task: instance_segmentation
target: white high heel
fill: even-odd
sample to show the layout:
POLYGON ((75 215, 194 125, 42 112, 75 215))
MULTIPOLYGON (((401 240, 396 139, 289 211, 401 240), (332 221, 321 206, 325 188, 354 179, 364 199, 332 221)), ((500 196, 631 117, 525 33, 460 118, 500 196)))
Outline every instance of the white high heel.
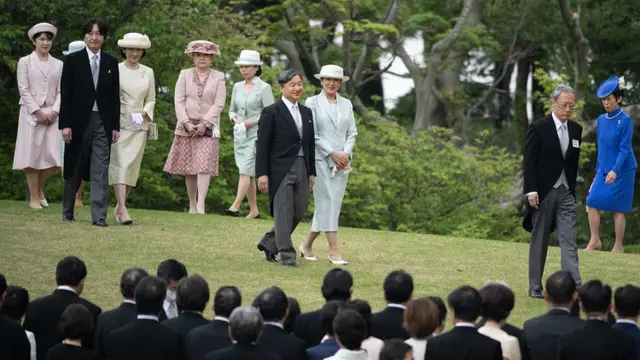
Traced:
POLYGON ((45 207, 49 207, 49 205, 46 199, 43 199, 39 201, 39 202, 41 206, 47 208, 45 207))
POLYGON ((328 256, 328 260, 334 265, 348 265, 348 262, 344 260, 332 260, 330 256, 328 256))
POLYGON ((302 243, 299 248, 299 249, 301 256, 302 257, 306 260, 313 261, 317 261, 317 258, 315 256, 311 256, 309 257, 304 255, 304 253, 302 247, 302 243))

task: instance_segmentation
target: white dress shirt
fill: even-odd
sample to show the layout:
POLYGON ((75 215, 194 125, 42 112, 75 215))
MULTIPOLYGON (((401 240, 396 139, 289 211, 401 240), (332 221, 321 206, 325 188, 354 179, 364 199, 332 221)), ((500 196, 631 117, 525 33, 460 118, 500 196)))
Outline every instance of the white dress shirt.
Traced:
POLYGON ((281 328, 282 329, 284 329, 284 325, 278 322, 266 321, 265 320, 264 325, 269 325, 281 328))
POLYGON ((405 310, 406 310, 406 306, 401 304, 392 303, 388 303, 390 304, 387 304, 387 307, 399 308, 405 310))
POLYGON ((57 290, 63 290, 70 291, 76 294, 77 294, 76 290, 69 286, 63 285, 57 287, 57 290))
POLYGON ((139 314, 138 316, 137 314, 137 319, 142 320, 153 320, 158 322, 159 320, 160 319, 156 316, 152 315, 147 315, 139 314))
MULTIPOLYGON (((283 96, 282 100, 289 110, 292 117, 293 117, 297 129, 301 140, 303 136, 303 126, 302 119, 299 106, 299 102, 293 103, 283 96)), ((301 146, 297 156, 304 156, 304 152, 302 146, 301 146)))
MULTIPOLYGON (((87 47, 85 47, 85 49, 88 55, 90 67, 91 68, 94 56, 97 56, 97 68, 96 70, 98 74, 99 74, 100 69, 101 51, 102 50, 97 51, 99 52, 95 54, 87 47)), ((92 111, 97 112, 99 111, 97 105, 97 101, 94 101, 94 105, 93 106, 92 111)), ((94 85, 95 85, 97 89, 97 80, 94 85)), ((94 75, 97 77, 98 75, 94 75)))

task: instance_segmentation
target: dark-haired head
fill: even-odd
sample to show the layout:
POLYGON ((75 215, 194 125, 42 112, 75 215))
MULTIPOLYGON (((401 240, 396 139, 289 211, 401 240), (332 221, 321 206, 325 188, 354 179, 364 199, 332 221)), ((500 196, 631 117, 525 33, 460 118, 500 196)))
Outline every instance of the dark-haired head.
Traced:
POLYGON ((615 310, 619 318, 622 318, 636 320, 640 315, 640 287, 629 284, 623 287, 619 287, 614 294, 614 302, 615 310))
POLYGON ((583 311, 588 315, 602 315, 609 312, 611 304, 612 291, 609 285, 603 283, 599 280, 591 280, 582 286, 579 291, 579 297, 583 311))
POLYGON ((120 284, 120 291, 123 297, 130 300, 134 299, 134 295, 135 289, 140 280, 145 277, 150 275, 144 269, 140 268, 129 268, 124 271, 121 277, 120 284))
POLYGON ((258 77, 262 75, 263 72, 262 67, 263 66, 257 66, 257 69, 255 75, 256 76, 258 77))
POLYGON ((94 318, 90 311, 82 304, 70 304, 64 311, 61 316, 59 324, 59 329, 63 339, 80 340, 85 339, 93 333, 94 325, 94 318))
POLYGON ((90 34, 96 30, 93 25, 97 26, 98 31, 102 37, 106 37, 107 36, 108 28, 107 26, 102 20, 98 19, 90 19, 84 24, 83 29, 83 36, 90 34))
POLYGON ((386 341, 385 341, 379 355, 379 360, 400 360, 413 359, 412 352, 412 346, 399 339, 391 339, 386 341))
POLYGON ((372 311, 371 307, 367 301, 359 299, 355 299, 357 300, 352 300, 344 304, 343 307, 345 309, 351 309, 356 311, 364 318, 367 330, 366 338, 370 338, 370 332, 372 325, 372 311))
POLYGON ((196 274, 184 278, 180 280, 177 292, 177 306, 180 311, 188 311, 203 312, 210 298, 210 293, 207 281, 201 276, 196 274))
POLYGON ((569 272, 565 271, 558 271, 547 278, 545 291, 544 294, 549 307, 562 307, 571 308, 577 297, 576 284, 569 272))
POLYGON ((149 276, 140 280, 135 290, 135 301, 138 315, 149 315, 158 316, 163 308, 163 304, 166 294, 166 284, 164 280, 158 277, 149 276))
POLYGON ((458 288, 451 293, 447 298, 448 304, 453 313, 453 318, 459 321, 474 323, 481 314, 482 306, 482 300, 477 290, 470 286, 465 285, 458 288))
MULTIPOLYGON (((26 312, 29 302, 29 294, 26 289, 18 286, 8 286, 6 289, 4 302, 0 301, 1 306, 0 311, 1 314, 20 322, 26 312)), ((0 290, 2 290, 1 286, 0 290)))
MULTIPOLYGON (((128 49, 124 48, 121 48, 120 51, 121 56, 124 60, 125 59, 127 58, 126 51, 128 49)), ((146 54, 146 50, 145 49, 141 49, 142 50, 142 54, 140 56, 139 60, 144 58, 146 54)), ((135 50, 139 50, 140 49, 135 49, 135 50)))
POLYGON ((256 298, 253 304, 259 311, 265 321, 276 322, 280 322, 286 317, 288 308, 288 300, 284 291, 278 287, 269 287, 262 291, 256 298))
POLYGON ((444 330, 445 326, 446 319, 447 313, 447 308, 444 302, 441 297, 435 296, 429 296, 429 300, 430 299, 434 302, 438 309, 439 320, 439 324, 437 328, 437 329, 433 332, 438 334, 440 333, 444 330))
POLYGON ((496 283, 490 283, 481 288, 479 292, 482 299, 482 315, 485 319, 494 321, 499 323, 507 319, 515 305, 515 296, 512 290, 504 284, 496 283))
POLYGON ((42 36, 45 36, 48 41, 52 41, 54 37, 54 34, 50 32, 39 32, 35 34, 34 35, 32 39, 34 42, 39 38, 42 36))
POLYGON ((223 286, 218 289, 214 297, 213 311, 216 316, 220 316, 225 318, 229 318, 234 309, 241 306, 242 301, 242 297, 240 292, 238 288, 234 286, 223 286))
POLYGON ((368 332, 364 318, 355 310, 347 309, 343 309, 336 315, 333 321, 333 325, 334 335, 336 339, 341 346, 342 347, 352 351, 361 349, 361 344, 367 337, 367 332, 368 332))
POLYGON ((334 335, 333 325, 333 321, 343 305, 344 305, 344 302, 336 300, 334 300, 326 303, 322 308, 320 312, 320 321, 321 325, 325 332, 328 336, 333 337, 334 335))
POLYGON ((410 274, 409 274, 403 270, 397 270, 392 272, 385 278, 383 286, 384 290, 385 298, 388 303, 403 304, 407 303, 411 298, 414 289, 413 280, 410 274))
POLYGON ((285 329, 288 333, 293 333, 295 325, 297 319, 301 313, 301 309, 299 304, 296 298, 292 297, 288 297, 288 310, 286 318, 283 325, 285 329))
POLYGON ((337 300, 346 301, 350 299, 352 294, 353 279, 350 273, 346 270, 338 268, 334 268, 325 275, 321 288, 322 294, 326 301, 337 300))
POLYGON ((74 288, 79 296, 83 289, 84 281, 87 275, 87 269, 85 263, 75 256, 67 256, 58 263, 56 269, 56 281, 58 286, 68 286, 74 288))
POLYGON ((168 289, 173 291, 177 290, 178 284, 180 280, 188 275, 187 269, 183 264, 178 261, 174 259, 169 259, 160 263, 157 269, 157 276, 165 280, 167 284, 168 289))
POLYGON ((295 77, 299 77, 299 80, 303 80, 303 76, 296 71, 291 69, 288 70, 285 70, 280 73, 278 79, 278 83, 280 87, 282 87, 293 80, 295 77))
POLYGON ((100 20, 96 19, 90 19, 83 27, 83 38, 85 42, 87 50, 95 54, 99 52, 103 45, 108 31, 106 24, 100 20))

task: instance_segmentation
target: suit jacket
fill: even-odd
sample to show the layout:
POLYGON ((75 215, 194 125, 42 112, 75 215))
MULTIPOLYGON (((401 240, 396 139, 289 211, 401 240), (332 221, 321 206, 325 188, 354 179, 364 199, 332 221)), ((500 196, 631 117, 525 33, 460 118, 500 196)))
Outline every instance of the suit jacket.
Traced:
POLYGON ((560 337, 558 344, 557 360, 564 360, 578 359, 583 360, 598 360, 602 359, 613 360, 637 360, 637 355, 634 340, 631 336, 614 329, 606 322, 598 320, 587 320, 585 326, 560 337))
POLYGON ((187 360, 203 360, 206 354, 218 350, 229 347, 231 343, 228 330, 229 325, 227 321, 214 320, 205 325, 195 328, 187 334, 185 339, 186 355, 187 360))
POLYGON ((196 83, 194 82, 195 72, 194 68, 182 70, 176 83, 174 101, 177 120, 176 128, 174 134, 180 136, 190 136, 184 126, 190 119, 197 120, 201 120, 208 128, 212 129, 213 137, 220 138, 220 118, 226 99, 226 86, 224 74, 215 70, 211 70, 201 97, 198 97, 198 89, 196 83))
POLYGON ((479 333, 475 328, 467 327, 456 327, 450 331, 439 336, 430 338, 427 342, 427 348, 425 354, 425 360, 447 360, 451 359, 462 360, 503 360, 502 352, 500 343, 479 333))
POLYGON ((136 304, 123 302, 119 307, 103 313, 98 317, 95 329, 96 334, 95 339, 95 350, 98 359, 106 359, 106 351, 107 339, 111 332, 119 328, 136 320, 137 316, 136 304))
POLYGON ((640 360, 640 328, 636 325, 628 323, 616 323, 613 327, 614 329, 627 334, 634 338, 637 357, 640 360))
MULTIPOLYGON (((244 87, 245 81, 236 82, 233 86, 229 109, 229 117, 232 122, 235 116, 239 121, 258 120, 264 107, 274 103, 274 99, 271 86, 267 83, 263 81, 258 77, 254 77, 253 82, 254 86, 248 93, 244 91, 244 87)), ((257 138, 257 134, 259 126, 257 125, 247 129, 246 138, 257 138)))
MULTIPOLYGON (((529 360, 530 358, 523 330, 519 329, 519 328, 508 323, 506 323, 500 328, 508 334, 517 338, 519 343, 520 351, 522 360, 529 360)), ((486 323, 485 319, 483 319, 476 324, 476 328, 481 328, 486 323)))
POLYGON ((30 360, 30 343, 24 330, 17 321, 5 316, 0 315, 0 358, 4 360, 30 360))
MULTIPOLYGON (((74 175, 74 169, 77 163, 82 146, 83 136, 91 115, 94 102, 96 102, 98 107, 100 116, 108 139, 111 139, 112 130, 120 130, 120 92, 118 60, 101 50, 97 88, 94 86, 89 57, 87 50, 81 50, 68 55, 64 61, 61 80, 61 102, 59 120, 59 129, 72 128, 72 142, 65 146, 64 159, 64 177, 68 178, 74 175)), ((87 165, 83 177, 88 178, 89 169, 87 165)))
POLYGON ((335 339, 328 339, 321 343, 306 350, 308 360, 323 360, 336 354, 336 352, 341 348, 335 339))
POLYGON ((257 342, 256 346, 258 350, 279 355, 282 359, 293 360, 303 360, 307 359, 304 341, 288 333, 279 327, 271 325, 265 325, 261 335, 257 342))
POLYGON ((294 335, 303 340, 304 340, 307 348, 318 345, 325 335, 325 331, 321 323, 320 316, 321 318, 321 310, 317 310, 311 312, 300 314, 296 320, 294 328, 294 335))
MULTIPOLYGON (((101 308, 85 299, 81 298, 75 293, 71 291, 58 289, 49 295, 32 301, 28 306, 24 322, 24 329, 33 332, 36 339, 37 355, 38 360, 44 360, 49 349, 63 340, 58 328, 60 317, 68 305, 77 303, 86 306, 94 317, 94 321, 96 321, 101 312, 101 308)), ((82 340, 83 347, 93 349, 94 337, 93 333, 87 338, 82 340)))
POLYGON ((18 63, 17 74, 18 87, 20 92, 20 99, 19 104, 26 107, 30 114, 34 113, 46 104, 52 110, 60 113, 60 80, 63 66, 63 62, 50 55, 46 63, 40 61, 35 51, 30 54, 20 59, 18 63))
POLYGON ((372 323, 371 336, 372 336, 381 340, 387 340, 395 338, 405 340, 409 339, 409 334, 403 326, 404 309, 388 306, 386 309, 380 312, 373 314, 372 319, 372 323))
POLYGON ((47 353, 46 360, 91 360, 95 359, 94 354, 91 350, 77 346, 60 343, 51 348, 47 353))
POLYGON ((184 350, 182 339, 179 334, 162 325, 158 322, 154 320, 150 320, 136 319, 135 321, 120 328, 114 331, 109 335, 106 349, 107 359, 114 360, 138 360, 142 359, 167 360, 180 360, 184 359, 184 350))
POLYGON ((280 184, 295 161, 300 148, 303 148, 305 163, 308 175, 316 176, 315 161, 315 140, 313 120, 311 110, 298 102, 298 106, 303 126, 302 139, 299 134, 294 120, 287 106, 282 100, 264 108, 260 117, 256 153, 256 177, 267 175, 269 180, 270 211, 273 215, 273 200, 280 184))
POLYGON ((186 336, 192 329, 209 324, 209 321, 200 314, 195 312, 187 311, 183 311, 175 318, 163 321, 160 323, 162 324, 175 332, 180 334, 184 339, 186 336))
MULTIPOLYGON (((563 156, 553 117, 549 116, 535 121, 530 125, 525 144, 524 155, 524 194, 538 192, 540 203, 552 189, 564 169, 570 192, 575 196, 575 190, 580 152, 579 144, 581 143, 582 127, 572 120, 567 121, 567 127, 569 134, 569 144, 565 156, 563 156), (573 146, 576 140, 578 147, 573 146)), ((531 218, 534 210, 527 202, 523 224, 524 229, 531 232, 533 227, 531 218)))
POLYGON ((555 359, 557 354, 558 342, 559 337, 573 331, 584 327, 585 322, 579 318, 571 315, 570 313, 560 309, 552 309, 546 314, 529 320, 524 323, 523 331, 528 354, 531 360, 540 360, 555 359))
POLYGON ((285 360, 278 355, 261 351, 254 345, 235 344, 229 347, 211 352, 206 355, 203 359, 210 360, 285 360))

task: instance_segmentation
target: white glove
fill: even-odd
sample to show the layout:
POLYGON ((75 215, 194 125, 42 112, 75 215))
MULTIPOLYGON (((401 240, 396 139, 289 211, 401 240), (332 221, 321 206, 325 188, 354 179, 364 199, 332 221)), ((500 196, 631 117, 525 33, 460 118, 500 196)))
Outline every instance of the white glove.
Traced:
POLYGON ((239 137, 245 137, 246 135, 246 130, 247 130, 245 125, 244 122, 240 122, 242 123, 239 123, 234 126, 234 136, 239 137))
POLYGON ((344 169, 337 169, 337 168, 335 165, 332 170, 332 174, 331 175, 332 178, 335 177, 336 172, 339 171, 340 171, 346 174, 350 173, 353 169, 349 166, 348 166, 344 169))

